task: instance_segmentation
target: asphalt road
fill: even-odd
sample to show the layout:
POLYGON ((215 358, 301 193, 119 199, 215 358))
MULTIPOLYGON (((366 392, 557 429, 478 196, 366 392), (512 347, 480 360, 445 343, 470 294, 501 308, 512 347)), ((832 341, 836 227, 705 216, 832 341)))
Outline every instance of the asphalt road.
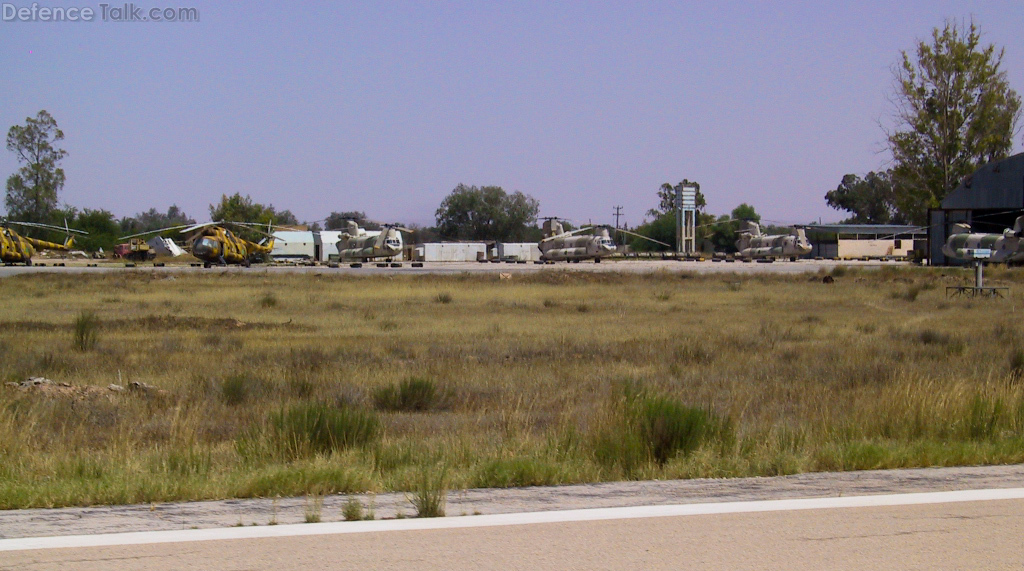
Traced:
POLYGON ((237 570, 263 569, 282 571, 317 569, 472 570, 484 569, 579 570, 690 569, 715 570, 768 569, 807 570, 834 569, 1019 569, 1024 558, 1024 498, 915 505, 811 509, 578 521, 515 525, 317 535, 0 552, 0 570, 133 570, 208 569, 237 570))
POLYGON ((676 273, 686 272, 705 273, 812 273, 822 270, 828 271, 838 265, 853 267, 874 268, 889 266, 908 265, 904 262, 813 260, 779 261, 770 263, 752 262, 649 260, 606 260, 600 263, 589 262, 548 264, 490 263, 426 263, 420 268, 415 268, 407 261, 397 268, 380 268, 370 262, 359 268, 351 268, 346 263, 337 268, 322 266, 260 265, 247 268, 237 266, 205 268, 177 265, 155 267, 148 263, 129 268, 122 264, 102 262, 96 267, 87 267, 86 262, 68 262, 66 267, 53 266, 54 260, 44 261, 38 260, 46 266, 0 266, 0 278, 16 275, 44 273, 95 273, 118 272, 205 273, 217 272, 246 273, 312 273, 344 275, 446 274, 467 273, 507 273, 516 274, 548 271, 645 273, 661 271, 676 273))

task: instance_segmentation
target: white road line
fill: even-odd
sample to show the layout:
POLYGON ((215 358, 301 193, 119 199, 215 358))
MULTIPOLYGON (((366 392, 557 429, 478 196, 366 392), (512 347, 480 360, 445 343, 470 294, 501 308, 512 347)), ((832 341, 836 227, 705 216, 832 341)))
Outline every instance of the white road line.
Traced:
POLYGON ((410 519, 228 528, 139 532, 108 534, 5 539, 0 540, 0 551, 13 551, 224 540, 397 531, 429 530, 644 518, 825 509, 897 506, 1001 500, 1024 499, 1024 488, 1012 488, 863 496, 650 506, 587 509, 422 519, 410 519))

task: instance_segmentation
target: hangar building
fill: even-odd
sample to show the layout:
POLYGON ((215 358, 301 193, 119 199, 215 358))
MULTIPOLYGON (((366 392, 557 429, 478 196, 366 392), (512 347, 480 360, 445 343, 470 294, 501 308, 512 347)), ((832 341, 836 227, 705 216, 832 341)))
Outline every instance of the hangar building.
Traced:
POLYGON ((929 260, 932 265, 945 265, 957 262, 946 259, 941 248, 950 234, 954 224, 963 222, 971 225, 972 232, 999 233, 1008 228, 1012 228, 1015 220, 1024 210, 1024 152, 1003 160, 986 164, 964 179, 958 187, 949 193, 938 208, 929 210, 929 260))

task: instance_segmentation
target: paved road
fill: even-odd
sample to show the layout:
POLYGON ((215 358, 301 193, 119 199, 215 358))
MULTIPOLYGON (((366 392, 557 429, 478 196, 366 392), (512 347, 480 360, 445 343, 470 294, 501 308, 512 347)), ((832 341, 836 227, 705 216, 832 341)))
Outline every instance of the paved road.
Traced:
MULTIPOLYGON (((498 489, 451 490, 448 495, 446 510, 448 516, 491 515, 634 506, 646 506, 845 497, 902 493, 940 492, 977 489, 1024 488, 1024 465, 934 468, 802 474, 779 477, 610 482, 590 484, 498 489)), ((50 509, 0 510, 0 540, 16 538, 221 528, 236 526, 265 526, 272 521, 284 525, 304 522, 308 503, 305 497, 270 499, 235 499, 214 501, 50 509)), ((368 509, 372 505, 375 518, 382 520, 415 513, 407 495, 402 493, 335 495, 324 497, 320 516, 324 522, 341 522, 343 506, 351 497, 368 509)))
MULTIPOLYGON (((496 526, 353 533, 59 549, 0 552, 0 570, 127 570, 212 569, 235 570, 264 569, 283 571, 315 569, 467 569, 591 570, 678 569, 727 570, 750 569, 818 570, 823 569, 1019 569, 1024 558, 1024 498, 915 505, 805 509, 800 510, 649 517, 496 526)), ((471 522, 478 517, 451 518, 471 522)))
POLYGON ((205 269, 201 267, 180 266, 154 267, 150 264, 142 264, 134 268, 127 268, 122 264, 102 263, 97 267, 87 267, 84 262, 69 262, 66 267, 54 267, 50 261, 47 266, 0 266, 0 277, 33 273, 85 273, 149 271, 153 272, 194 273, 228 272, 249 273, 317 273, 345 275, 489 273, 531 273, 546 271, 650 273, 658 271, 708 273, 803 273, 830 270, 837 265, 868 268, 903 265, 909 265, 904 262, 808 260, 793 262, 783 261, 768 263, 674 261, 670 260, 607 260, 598 264, 592 262, 548 264, 438 263, 425 263, 423 268, 413 268, 407 261, 399 268, 379 268, 369 262, 361 268, 316 266, 258 265, 248 269, 237 266, 205 269))

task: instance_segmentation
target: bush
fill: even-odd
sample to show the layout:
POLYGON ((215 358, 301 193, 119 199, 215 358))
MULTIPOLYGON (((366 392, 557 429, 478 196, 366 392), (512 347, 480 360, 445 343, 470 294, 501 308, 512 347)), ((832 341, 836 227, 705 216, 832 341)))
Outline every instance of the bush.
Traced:
POLYGON ((662 465, 677 453, 688 454, 695 451, 711 428, 710 415, 701 408, 688 407, 679 402, 664 396, 651 396, 642 399, 638 407, 638 412, 641 433, 648 448, 655 460, 662 465))
POLYGON ((396 386, 389 386, 378 389, 374 394, 374 401, 377 408, 381 410, 398 411, 425 411, 435 407, 440 399, 440 392, 432 380, 423 378, 413 377, 403 381, 396 386))
POLYGON ((236 406, 245 402, 251 394, 250 379, 245 374, 235 374, 226 378, 221 385, 221 394, 225 404, 232 406, 236 406))
POLYGON ((100 323, 98 318, 94 312, 90 311, 82 311, 76 318, 73 325, 73 346, 79 351, 85 352, 95 348, 97 337, 97 333, 100 323))
POLYGON ((435 300, 438 303, 444 304, 448 304, 453 301, 453 297, 451 293, 443 292, 436 295, 435 300))
POLYGON ((292 406, 272 414, 270 420, 272 442, 279 452, 286 457, 295 458, 318 454, 324 454, 364 445, 376 440, 380 435, 380 421, 373 412, 350 408, 337 408, 319 403, 306 403, 292 406))
POLYGON ((446 486, 446 477, 447 467, 443 465, 435 478, 431 476, 432 469, 423 467, 420 479, 412 493, 408 498, 415 508, 417 517, 423 518, 444 517, 447 491, 446 486))
POLYGON ((1021 380, 1024 376, 1024 349, 1019 348, 1012 351, 1009 357, 1009 366, 1011 379, 1015 381, 1021 380))
POLYGON ((278 306, 278 299, 274 292, 267 292, 261 296, 259 300, 259 306, 266 309, 278 306))
POLYGON ((342 507, 342 515, 345 521, 359 521, 365 518, 362 503, 357 498, 350 496, 342 507))

